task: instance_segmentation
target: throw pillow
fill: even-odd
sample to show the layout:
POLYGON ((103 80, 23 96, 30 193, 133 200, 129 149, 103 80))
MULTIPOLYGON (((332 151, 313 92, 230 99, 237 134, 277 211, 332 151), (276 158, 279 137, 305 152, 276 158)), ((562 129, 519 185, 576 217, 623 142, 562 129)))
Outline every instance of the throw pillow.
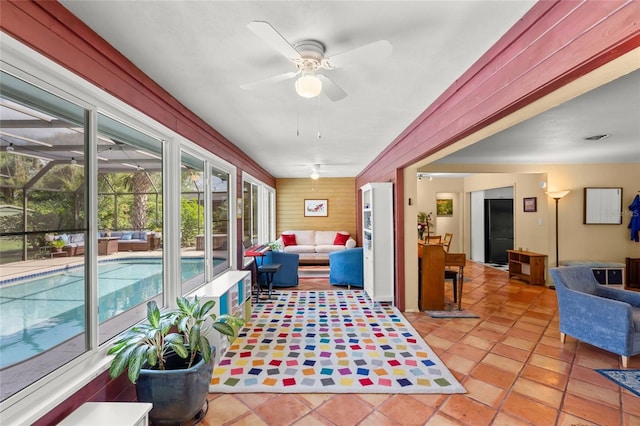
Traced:
POLYGON ((345 245, 347 242, 349 238, 349 234, 337 233, 336 234, 333 244, 336 245, 345 245))
POLYGON ((285 247, 288 246, 292 246, 297 245, 296 238, 295 234, 282 234, 282 239, 285 247))
POLYGON ((130 233, 123 233, 121 237, 120 236, 120 240, 131 240, 132 238, 132 234, 130 233))

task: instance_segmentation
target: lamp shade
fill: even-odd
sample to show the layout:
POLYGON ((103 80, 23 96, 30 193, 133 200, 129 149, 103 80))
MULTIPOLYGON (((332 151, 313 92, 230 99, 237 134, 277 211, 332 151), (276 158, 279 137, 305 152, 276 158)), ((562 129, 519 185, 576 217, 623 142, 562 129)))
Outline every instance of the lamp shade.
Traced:
POLYGON ((546 192, 547 195, 551 198, 556 199, 560 199, 567 195, 571 191, 567 190, 563 190, 565 191, 546 192))
POLYGON ((317 96, 321 93, 322 89, 322 81, 312 74, 305 74, 296 80, 295 85, 295 89, 297 94, 302 97, 307 98, 312 98, 317 96))

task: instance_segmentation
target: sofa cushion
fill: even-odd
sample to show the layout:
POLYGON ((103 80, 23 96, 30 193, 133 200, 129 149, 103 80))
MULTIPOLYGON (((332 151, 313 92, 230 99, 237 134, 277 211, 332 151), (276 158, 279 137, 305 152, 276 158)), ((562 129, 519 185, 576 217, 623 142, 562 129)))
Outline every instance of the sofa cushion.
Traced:
POLYGON ((71 234, 69 239, 70 243, 83 243, 84 241, 84 234, 82 233, 78 233, 74 234, 71 234))
POLYGON ((146 241, 147 239, 147 235, 146 231, 137 231, 132 233, 132 240, 139 240, 146 241))
POLYGON ((312 230, 297 230, 295 231, 286 232, 295 234, 297 243, 299 245, 316 245, 315 237, 316 231, 312 230))
POLYGON ((314 243, 316 246, 321 245, 333 245, 336 234, 336 231, 316 231, 315 239, 314 243))
POLYGON ((328 244, 330 245, 316 245, 314 250, 318 253, 329 253, 331 252, 344 250, 346 249, 345 245, 334 245, 328 244))
POLYGON ((284 248, 284 252, 287 253, 314 253, 316 247, 312 245, 303 245, 297 244, 299 245, 285 246, 284 248))
POLYGON ((295 234, 282 234, 282 237, 283 243, 285 247, 289 246, 293 246, 297 245, 296 236, 295 234))
POLYGON ((345 245, 347 242, 349 238, 349 233, 337 232, 335 235, 333 243, 335 245, 345 245))

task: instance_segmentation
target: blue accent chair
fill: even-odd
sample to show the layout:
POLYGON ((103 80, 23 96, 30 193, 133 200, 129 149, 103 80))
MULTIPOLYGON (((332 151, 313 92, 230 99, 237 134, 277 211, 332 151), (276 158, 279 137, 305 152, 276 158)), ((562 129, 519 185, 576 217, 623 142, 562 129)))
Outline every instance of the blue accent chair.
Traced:
POLYGON ((555 285, 557 296, 560 322, 559 326, 561 334, 560 338, 563 343, 567 334, 577 339, 607 351, 620 355, 623 368, 627 368, 630 356, 640 354, 640 293, 608 287, 599 284, 589 266, 569 266, 550 269, 550 273, 555 285))
POLYGON ((364 283, 363 274, 363 251, 362 247, 357 247, 328 253, 329 257, 330 275, 329 280, 331 285, 344 285, 362 288, 364 283))
MULTIPOLYGON (((299 254, 279 252, 277 251, 269 251, 263 258, 257 258, 258 265, 274 264, 281 264, 280 270, 273 275, 272 286, 274 288, 282 288, 298 286, 298 278, 299 254)), ((261 273, 260 282, 261 285, 266 285, 266 277, 261 273)))

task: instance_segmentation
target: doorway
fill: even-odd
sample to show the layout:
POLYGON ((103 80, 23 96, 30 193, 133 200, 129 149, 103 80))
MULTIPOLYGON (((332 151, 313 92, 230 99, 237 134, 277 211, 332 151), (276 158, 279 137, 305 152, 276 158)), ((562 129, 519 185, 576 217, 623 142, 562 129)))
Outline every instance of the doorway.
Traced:
POLYGON ((485 263, 506 264, 508 260, 507 251, 513 249, 514 220, 513 215, 513 199, 484 199, 485 223, 484 222, 485 233, 485 263))

